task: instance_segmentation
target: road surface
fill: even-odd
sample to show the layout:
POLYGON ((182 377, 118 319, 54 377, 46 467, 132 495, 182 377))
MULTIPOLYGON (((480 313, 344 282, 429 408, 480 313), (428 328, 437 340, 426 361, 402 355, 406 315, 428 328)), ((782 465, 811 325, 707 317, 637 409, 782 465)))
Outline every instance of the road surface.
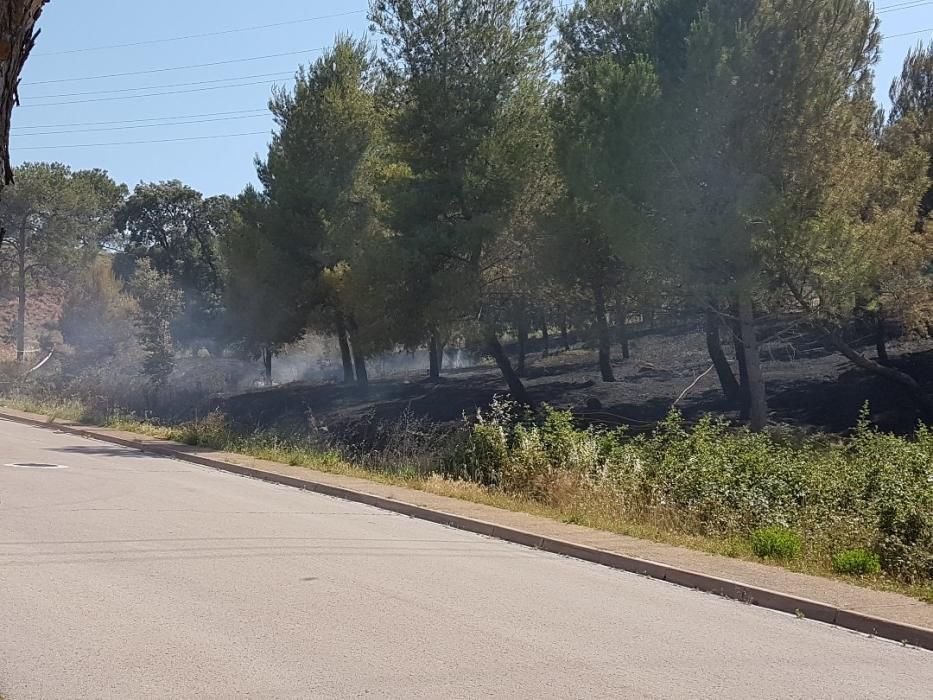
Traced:
POLYGON ((535 551, 363 506, 62 434, 0 421, 0 693, 8 700, 32 698, 309 698, 313 697, 540 698, 928 698, 933 684, 933 654, 590 564, 535 551))

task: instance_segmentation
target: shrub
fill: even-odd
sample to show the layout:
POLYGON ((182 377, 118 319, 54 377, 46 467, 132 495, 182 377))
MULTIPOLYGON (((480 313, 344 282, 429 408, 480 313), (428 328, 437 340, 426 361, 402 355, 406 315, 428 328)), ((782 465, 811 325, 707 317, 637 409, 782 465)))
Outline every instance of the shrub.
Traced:
POLYGON ((880 558, 875 553, 862 549, 846 549, 833 556, 832 567, 834 571, 841 574, 858 575, 870 575, 879 573, 881 569, 880 558))
POLYGON ((577 427, 571 414, 546 408, 536 415, 519 413, 515 407, 501 402, 479 417, 466 434, 447 473, 498 487, 506 491, 554 505, 594 499, 611 506, 614 517, 660 524, 665 530, 752 541, 759 556, 780 560, 797 556, 805 538, 807 550, 818 557, 831 556, 840 541, 870 541, 884 572, 905 581, 924 581, 933 577, 933 432, 921 427, 913 439, 880 433, 863 420, 851 438, 794 434, 755 434, 708 416, 691 426, 674 411, 650 434, 632 437, 623 432, 577 427))
POLYGON ((795 558, 799 554, 801 547, 801 538, 794 532, 782 527, 773 526, 756 530, 752 535, 751 544, 754 552, 758 557, 779 560, 787 560, 795 558))
POLYGON ((799 453, 773 441, 767 435, 732 429, 726 421, 706 416, 690 431, 679 414, 672 413, 650 437, 635 443, 641 459, 648 488, 658 502, 675 507, 689 515, 705 534, 717 535, 749 532, 766 524, 791 524, 799 517, 800 495, 807 468, 799 453))
POLYGON ((232 441, 232 436, 227 424, 227 419, 221 411, 214 411, 201 420, 192 421, 181 426, 176 438, 180 442, 193 446, 202 446, 214 449, 226 449, 232 441))
POLYGON ((880 433, 862 420, 846 453, 856 471, 862 475, 862 506, 874 521, 875 547, 884 570, 905 580, 913 581, 933 577, 933 433, 927 427, 921 427, 913 441, 880 433))

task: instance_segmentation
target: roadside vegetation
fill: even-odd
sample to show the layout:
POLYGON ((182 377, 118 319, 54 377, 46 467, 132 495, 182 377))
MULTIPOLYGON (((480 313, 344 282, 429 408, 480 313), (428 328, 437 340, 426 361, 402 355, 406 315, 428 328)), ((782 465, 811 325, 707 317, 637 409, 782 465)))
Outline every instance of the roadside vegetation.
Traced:
POLYGON ((772 564, 819 575, 840 576, 860 585, 900 591, 933 603, 933 432, 922 427, 913 438, 883 434, 863 420, 850 437, 796 434, 780 430, 758 433, 734 428, 710 416, 689 427, 675 411, 650 434, 631 436, 626 431, 577 426, 570 413, 547 409, 532 413, 509 401, 499 401, 453 434, 434 431, 430 423, 410 417, 383 429, 392 436, 379 451, 357 453, 318 434, 237 433, 219 413, 178 425, 162 425, 127 415, 92 415, 78 402, 37 401, 21 397, 5 400, 7 406, 45 414, 52 418, 91 423, 291 465, 362 477, 549 517, 567 522, 772 564))

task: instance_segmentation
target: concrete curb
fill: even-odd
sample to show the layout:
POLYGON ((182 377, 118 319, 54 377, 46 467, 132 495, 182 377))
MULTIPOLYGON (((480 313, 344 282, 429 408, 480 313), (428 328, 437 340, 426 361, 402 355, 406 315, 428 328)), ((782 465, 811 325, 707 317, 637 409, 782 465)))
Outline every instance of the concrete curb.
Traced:
POLYGON ((128 440, 69 423, 57 423, 52 420, 0 412, 0 419, 47 429, 57 430, 81 437, 106 442, 243 476, 314 492, 483 535, 548 552, 646 576, 742 602, 831 624, 861 633, 911 645, 933 651, 933 630, 877 617, 793 595, 601 549, 440 511, 360 491, 244 466, 187 452, 182 447, 166 441, 128 440))

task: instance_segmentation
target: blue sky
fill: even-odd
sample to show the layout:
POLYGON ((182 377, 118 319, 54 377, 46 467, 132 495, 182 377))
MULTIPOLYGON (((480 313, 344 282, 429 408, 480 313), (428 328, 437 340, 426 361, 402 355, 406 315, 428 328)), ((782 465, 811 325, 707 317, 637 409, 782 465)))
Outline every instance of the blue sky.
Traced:
MULTIPOLYGON (((366 0, 278 0, 266 4, 248 0, 161 0, 155 3, 124 0, 51 0, 41 20, 42 36, 23 74, 22 105, 14 112, 12 146, 15 161, 57 160, 78 168, 101 167, 126 184, 177 178, 208 194, 235 194, 255 178, 253 157, 264 152, 273 123, 265 108, 273 84, 288 84, 298 64, 313 61, 340 31, 360 35, 367 31, 366 0), (279 26, 166 42, 156 40, 273 24, 279 26), (153 41, 141 45, 99 48, 153 41)), ((883 33, 890 35, 926 30, 922 33, 885 39, 882 62, 877 69, 879 92, 884 95, 909 46, 933 37, 933 0, 878 0, 883 33)))

